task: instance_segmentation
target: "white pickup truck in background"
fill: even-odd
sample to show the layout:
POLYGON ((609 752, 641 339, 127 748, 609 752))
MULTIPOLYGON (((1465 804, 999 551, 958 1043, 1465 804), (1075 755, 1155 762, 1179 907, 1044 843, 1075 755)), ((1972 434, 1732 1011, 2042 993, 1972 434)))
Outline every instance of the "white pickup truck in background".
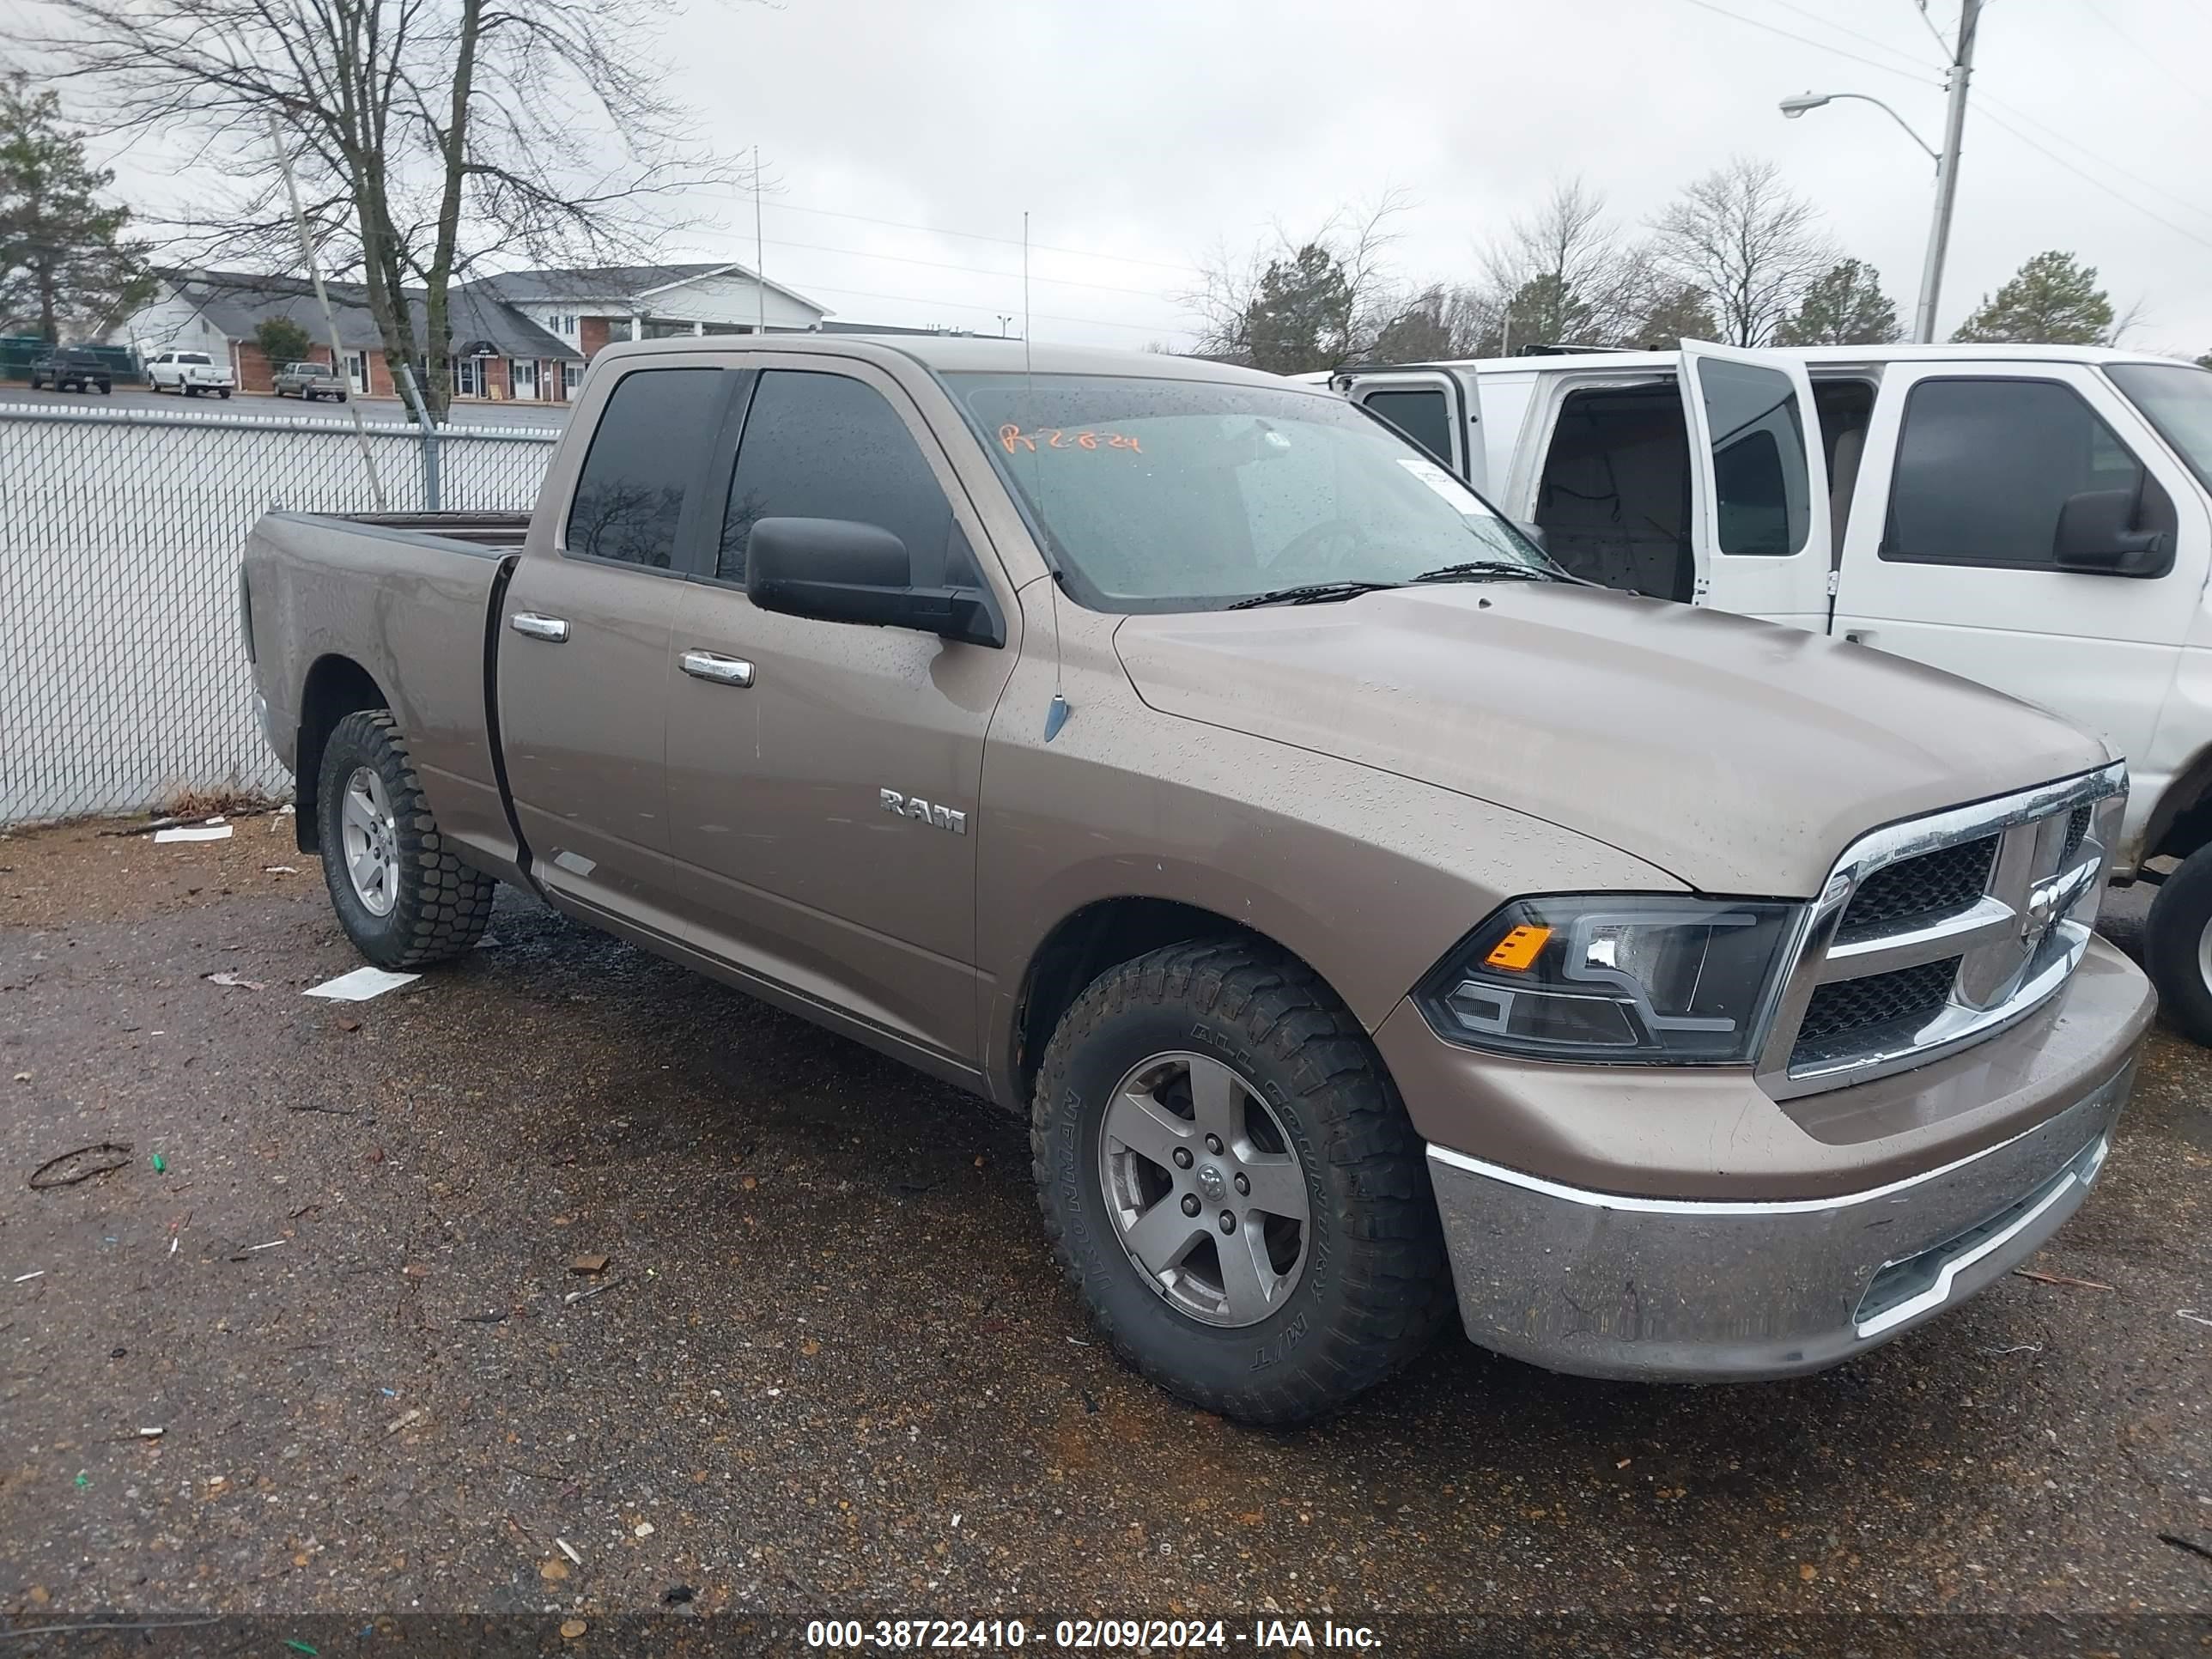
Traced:
POLYGON ((1577 352, 1470 362, 1351 368, 1323 379, 1428 448, 1512 519, 1538 529, 1557 562, 1589 581, 1834 634, 1957 672, 2051 708, 2102 736, 2130 764, 2134 786, 2115 877, 2160 883, 2145 943, 2166 1016, 2199 1042, 2212 1043, 2212 372, 2148 354, 2094 348, 1893 345, 1745 349, 1686 341, 1679 353, 1577 352))
POLYGON ((208 352, 174 349, 160 351, 145 360, 149 386, 156 393, 170 390, 187 398, 213 392, 224 399, 230 398, 236 382, 228 364, 216 362, 208 352))

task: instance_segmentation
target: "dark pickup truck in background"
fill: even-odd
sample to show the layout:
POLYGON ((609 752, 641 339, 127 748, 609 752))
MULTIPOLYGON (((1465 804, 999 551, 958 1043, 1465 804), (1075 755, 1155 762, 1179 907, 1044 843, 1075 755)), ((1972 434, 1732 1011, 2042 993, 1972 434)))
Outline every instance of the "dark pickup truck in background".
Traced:
POLYGON ((326 364, 313 362, 301 362, 287 364, 272 378, 272 390, 276 397, 295 396, 307 403, 327 397, 343 403, 349 395, 346 383, 326 364))
POLYGON ((82 349, 58 349, 32 361, 29 383, 33 391, 45 388, 88 392, 95 387, 103 394, 112 395, 112 369, 94 353, 82 349))
POLYGON ((370 961, 412 969, 472 945, 500 881, 1028 1115, 1045 1230, 1097 1325, 1146 1375, 1206 1408, 1279 1423, 1330 1410, 1405 1362, 1454 1307, 1473 1340, 1565 1371, 1652 1380, 1773 1377, 1826 1366, 1936 1316, 2037 1249, 2079 1204, 2103 1165, 2152 1002, 2142 975, 2091 932, 2125 799, 2125 774, 2095 738, 1997 693, 1833 639, 1580 584, 1393 428, 1325 391, 1188 359, 981 342, 706 338, 620 344, 595 360, 531 517, 264 518, 246 547, 240 599, 265 734, 297 777, 301 844, 320 851, 338 919, 370 961))

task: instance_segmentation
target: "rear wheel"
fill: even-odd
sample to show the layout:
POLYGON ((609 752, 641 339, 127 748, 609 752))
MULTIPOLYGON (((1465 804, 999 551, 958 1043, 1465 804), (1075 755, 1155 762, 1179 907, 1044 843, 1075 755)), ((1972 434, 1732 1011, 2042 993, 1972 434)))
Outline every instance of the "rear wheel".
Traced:
POLYGON ((219 397, 223 400, 228 400, 232 395, 232 392, 229 387, 219 388, 219 397))
POLYGON ((2160 1011, 2170 1023, 2197 1043, 2212 1047, 2212 845, 2192 853, 2160 886, 2146 921, 2145 963, 2160 994, 2160 1011))
POLYGON ((1317 975, 1294 958, 1258 942, 1214 939, 1170 946, 1108 971, 1076 999, 1052 1039, 1039 1075, 1030 1136, 1042 1210, 1056 1256, 1097 1327, 1126 1361, 1166 1389, 1205 1409, 1262 1424, 1296 1424, 1336 1409, 1405 1364, 1428 1343, 1449 1307, 1450 1282, 1421 1146, 1367 1036, 1317 975))
POLYGON ((462 954, 479 941, 489 921, 495 882, 462 863, 447 848, 422 795, 404 738, 388 711, 369 710, 349 714, 335 726, 325 747, 317 787, 318 835, 328 889, 342 927, 361 953, 379 966, 394 969, 418 968, 462 954))

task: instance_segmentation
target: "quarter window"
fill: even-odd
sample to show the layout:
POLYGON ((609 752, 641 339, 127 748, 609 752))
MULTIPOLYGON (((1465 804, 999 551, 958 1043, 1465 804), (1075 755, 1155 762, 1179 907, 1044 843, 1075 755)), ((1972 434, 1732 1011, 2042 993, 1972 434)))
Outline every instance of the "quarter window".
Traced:
POLYGON ((722 371, 708 368, 634 371, 618 381, 608 400, 592 439, 567 520, 566 552, 666 570, 676 567, 678 535, 688 491, 699 474, 714 434, 723 383, 722 371))
POLYGON ((1887 528, 1879 555, 1885 561, 2055 569, 2054 541, 2060 514, 2069 498, 2081 492, 2130 489, 2142 500, 2158 488, 2115 434, 2074 389, 2055 381, 1999 379, 1923 380, 1908 398, 1893 478, 1887 528))
POLYGON ((771 370, 763 373, 748 412, 732 479, 720 541, 716 573, 721 580, 742 584, 751 527, 760 518, 792 516, 848 520, 870 524, 899 536, 915 562, 917 580, 933 586, 932 562, 950 556, 957 562, 944 580, 973 584, 963 544, 955 552, 950 505, 914 438, 890 404, 872 387, 844 375, 805 371, 771 370))

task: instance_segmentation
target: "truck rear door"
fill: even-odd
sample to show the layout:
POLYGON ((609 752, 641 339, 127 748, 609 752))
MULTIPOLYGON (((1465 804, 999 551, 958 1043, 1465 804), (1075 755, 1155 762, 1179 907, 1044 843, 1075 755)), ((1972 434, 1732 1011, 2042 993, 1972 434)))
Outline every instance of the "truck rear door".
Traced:
POLYGON ((710 360, 657 356, 607 382, 605 396, 574 416, 592 433, 579 471, 548 479, 545 500, 504 597, 498 637, 496 704, 509 792, 538 878, 549 890, 603 919, 679 937, 684 927, 669 850, 665 707, 675 671, 671 635, 687 599, 684 538, 701 512, 714 435, 740 376, 710 360))
MULTIPOLYGON (((2126 399, 2089 363, 2011 360, 1901 362, 1887 366, 1868 434, 1839 574, 1835 627, 1847 637, 1954 672, 2049 707, 2098 732, 2119 754, 2144 760, 2212 559, 2212 534, 2200 492, 2126 399), (2095 496, 2113 504, 2102 553, 2138 550, 2124 564, 2068 563, 2059 530, 2069 505, 2095 496)), ((2137 779, 2136 804, 2145 812, 2158 793, 2148 774, 2137 779)))
POLYGON ((1690 443, 1690 529, 1696 571, 1692 600, 1739 613, 1824 632, 1828 625, 1832 542, 1827 479, 1811 383, 1802 362, 1780 353, 1685 341, 1680 385, 1690 443))

